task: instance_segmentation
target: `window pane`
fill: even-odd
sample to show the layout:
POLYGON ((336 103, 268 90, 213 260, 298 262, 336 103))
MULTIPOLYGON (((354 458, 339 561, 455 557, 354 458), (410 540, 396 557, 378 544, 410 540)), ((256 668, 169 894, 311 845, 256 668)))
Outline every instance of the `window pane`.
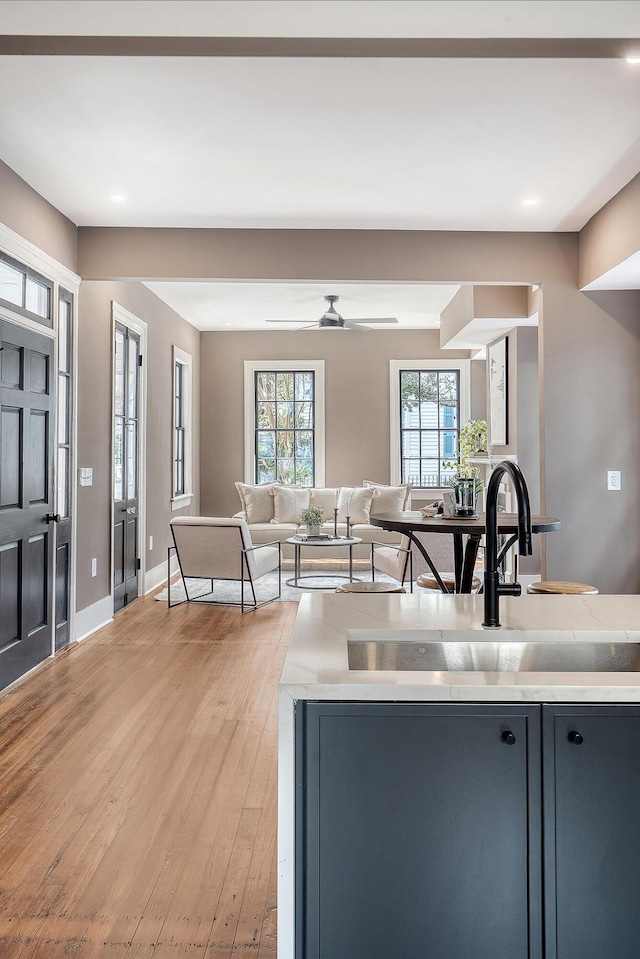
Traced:
POLYGON ((127 452, 126 456, 127 478, 127 498, 135 498, 137 495, 137 429, 135 423, 127 423, 127 452))
POLYGON ((129 337, 128 346, 128 416, 131 420, 137 417, 137 381, 138 359, 138 343, 137 339, 133 337, 129 337))
POLYGON ((27 310, 41 317, 46 318, 50 316, 50 288, 30 277, 26 277, 26 296, 25 305, 27 310))
POLYGON ((405 431, 402 432, 401 442, 402 454, 403 458, 412 457, 416 457, 420 455, 420 432, 416 430, 414 431, 405 431))
POLYGON ((458 425, 457 420, 457 410, 455 406, 446 404, 441 404, 440 409, 440 426, 446 428, 457 428, 458 425))
POLYGON ((276 444, 275 441, 275 433, 272 431, 259 431, 257 439, 257 454, 259 458, 271 458, 275 457, 276 444))
POLYGON ((125 334, 120 330, 116 330, 115 355, 115 381, 114 385, 115 393, 115 411, 116 415, 124 415, 124 393, 125 389, 124 366, 125 334))
POLYGON ((419 486, 424 487, 435 487, 439 485, 439 470, 440 464, 437 459, 427 459, 421 461, 420 478, 419 486))
POLYGON ((262 372, 256 375, 256 396, 257 400, 275 400, 275 373, 262 372))
POLYGON ((67 517, 69 514, 68 497, 69 481, 69 451, 61 446, 58 450, 57 479, 57 511, 61 517, 67 517))
POLYGON ((58 444, 68 444, 69 440, 68 433, 68 389, 69 381, 67 376, 63 374, 59 374, 58 379, 58 444))
POLYGON ((275 459, 265 460, 259 459, 257 466, 257 483, 275 482, 276 478, 276 466, 275 459))
POLYGON ((268 402, 270 403, 261 403, 258 405, 257 416, 257 426, 259 429, 274 428, 276 424, 276 407, 275 403, 268 402))
POLYGON ((280 429, 287 429, 293 427, 294 404, 291 402, 279 402, 277 405, 277 427, 280 429))
POLYGON ((435 372, 420 372, 420 402, 424 404, 433 404, 437 403, 438 393, 437 376, 435 372))
POLYGON ((402 482, 405 483, 409 482, 416 486, 420 485, 420 460, 402 460, 402 482))
POLYGON ((1 259, 0 260, 0 298, 11 303, 22 307, 24 303, 24 293, 25 275, 1 259))
POLYGON ((298 373, 295 378, 295 400, 313 400, 313 373, 298 373))
POLYGON ((293 400, 294 396, 294 373, 276 373, 276 399, 284 401, 293 400))
POLYGON ((439 454, 439 435, 437 431, 422 431, 421 436, 421 443, 420 456, 422 457, 437 458, 439 454))
POLYGON ((295 453, 296 459, 312 459, 313 455, 313 433, 310 431, 298 431, 295 436, 295 453))
POLYGON ((301 486, 313 486, 313 461, 310 459, 296 459, 296 463, 295 484, 301 486))
POLYGON ((68 301, 60 299, 59 304, 58 331, 58 347, 59 369, 65 372, 70 372, 70 331, 71 305, 68 301))
POLYGON ((313 425, 313 405, 309 402, 297 402, 295 405, 295 426, 300 429, 311 428, 313 425))
POLYGON ((293 431, 279 431, 275 434, 276 438, 276 456, 279 458, 291 458, 295 455, 294 450, 295 435, 293 431))
POLYGON ((458 433, 451 431, 441 433, 441 447, 440 456, 446 460, 451 460, 457 458, 458 452, 457 445, 458 433))
POLYGON ((124 496, 123 469, 124 461, 124 422, 122 417, 116 417, 114 433, 114 500, 121 501, 124 496))
POLYGON ((295 480, 295 472, 294 461, 292 458, 277 460, 277 480, 284 485, 293 485, 295 480))

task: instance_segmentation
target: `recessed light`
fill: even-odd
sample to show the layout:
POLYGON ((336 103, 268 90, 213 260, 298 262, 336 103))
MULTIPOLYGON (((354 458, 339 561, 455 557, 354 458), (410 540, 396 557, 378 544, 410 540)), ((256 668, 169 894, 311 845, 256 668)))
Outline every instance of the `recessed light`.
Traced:
POLYGON ((626 62, 630 64, 640 64, 640 56, 630 56, 626 57, 626 62))
POLYGON ((537 206, 540 202, 539 198, 535 197, 524 197, 521 202, 523 206, 537 206))
POLYGON ((232 323, 228 321, 226 321, 222 324, 227 327, 228 327, 232 326, 232 323))
POLYGON ((114 194, 109 195, 109 201, 116 203, 122 203, 126 202, 126 197, 121 194, 114 194))

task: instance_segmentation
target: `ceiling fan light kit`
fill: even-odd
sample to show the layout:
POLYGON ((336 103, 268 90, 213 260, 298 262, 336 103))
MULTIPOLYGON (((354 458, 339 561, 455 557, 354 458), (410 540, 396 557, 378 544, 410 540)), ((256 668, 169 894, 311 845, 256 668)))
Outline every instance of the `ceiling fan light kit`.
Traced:
MULTIPOLYGON (((373 324, 397 324, 397 318, 366 318, 347 320, 337 312, 334 305, 339 299, 339 295, 329 294, 324 297, 325 301, 329 303, 329 307, 316 323, 302 327, 301 329, 330 329, 353 330, 367 333, 367 327, 373 324)), ((271 320, 265 322, 279 323, 283 322, 302 323, 306 324, 307 320, 290 319, 286 320, 271 320)))

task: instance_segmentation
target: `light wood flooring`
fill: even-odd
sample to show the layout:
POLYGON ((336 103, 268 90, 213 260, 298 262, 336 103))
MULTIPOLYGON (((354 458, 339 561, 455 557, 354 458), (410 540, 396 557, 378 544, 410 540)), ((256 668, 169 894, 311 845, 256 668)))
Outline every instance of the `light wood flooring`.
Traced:
POLYGON ((46 664, 0 700, 0 959, 229 959, 235 957, 276 958, 276 759, 277 681, 298 604, 274 603, 242 617, 236 609, 197 605, 171 609, 147 596, 120 613, 113 623, 46 664))

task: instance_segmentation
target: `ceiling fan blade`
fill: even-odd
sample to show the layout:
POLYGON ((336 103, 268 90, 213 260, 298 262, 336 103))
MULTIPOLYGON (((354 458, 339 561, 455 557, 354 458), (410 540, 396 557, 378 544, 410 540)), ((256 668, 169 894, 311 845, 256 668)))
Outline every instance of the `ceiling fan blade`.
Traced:
POLYGON ((374 324, 397 324, 398 322, 397 318, 359 318, 355 319, 350 319, 346 321, 351 324, 365 324, 369 325, 374 324))
POLYGON ((301 319, 294 319, 288 318, 286 319, 266 319, 265 322, 270 323, 309 323, 308 319, 299 318, 301 319))

